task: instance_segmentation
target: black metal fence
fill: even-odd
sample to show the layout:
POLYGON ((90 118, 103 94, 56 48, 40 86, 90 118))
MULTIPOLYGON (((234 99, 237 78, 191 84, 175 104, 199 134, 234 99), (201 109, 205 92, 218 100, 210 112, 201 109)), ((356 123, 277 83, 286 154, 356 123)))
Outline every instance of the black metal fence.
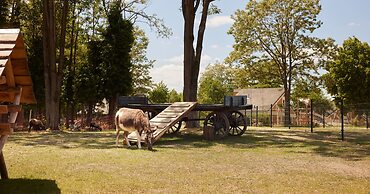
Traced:
POLYGON ((369 128, 370 103, 350 104, 339 102, 338 105, 331 109, 323 106, 317 105, 311 100, 307 103, 300 106, 292 107, 288 113, 283 107, 269 105, 271 106, 253 106, 253 109, 245 111, 247 122, 249 126, 258 126, 273 127, 282 126, 291 128, 292 127, 306 127, 311 129, 312 132, 315 127, 320 127, 324 128, 329 127, 340 127, 343 135, 344 128, 347 127, 369 128), (287 119, 286 115, 291 115, 287 119))

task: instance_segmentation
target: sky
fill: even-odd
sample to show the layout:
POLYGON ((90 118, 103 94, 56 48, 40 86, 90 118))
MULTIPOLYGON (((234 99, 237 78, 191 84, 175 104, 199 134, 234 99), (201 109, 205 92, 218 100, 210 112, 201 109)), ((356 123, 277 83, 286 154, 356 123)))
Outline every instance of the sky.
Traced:
MULTIPOLYGON (((156 61, 150 73, 155 83, 163 81, 171 91, 173 89, 181 93, 183 89, 183 20, 181 10, 181 0, 151 0, 147 9, 148 14, 156 14, 158 18, 163 19, 166 26, 172 29, 173 35, 168 38, 161 38, 152 30, 144 24, 139 24, 144 30, 150 41, 147 51, 148 58, 156 61)), ((318 17, 324 24, 314 32, 312 36, 323 38, 331 37, 335 40, 337 44, 342 44, 345 39, 354 36, 360 40, 370 43, 370 0, 321 0, 322 11, 318 17)), ((201 74, 207 65, 217 62, 221 62, 230 54, 234 40, 232 36, 227 34, 227 32, 233 24, 231 17, 237 9, 244 9, 249 0, 215 0, 214 4, 221 8, 222 14, 214 15, 208 17, 203 45, 203 49, 201 65, 201 74)))

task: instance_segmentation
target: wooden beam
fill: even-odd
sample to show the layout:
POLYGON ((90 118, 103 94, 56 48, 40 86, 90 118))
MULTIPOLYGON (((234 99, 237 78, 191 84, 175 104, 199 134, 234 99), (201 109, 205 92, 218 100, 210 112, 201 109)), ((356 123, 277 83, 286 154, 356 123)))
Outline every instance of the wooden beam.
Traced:
POLYGON ((20 105, 0 105, 0 114, 6 114, 14 112, 20 112, 22 108, 22 106, 20 105))
POLYGON ((16 86, 17 85, 28 86, 32 86, 32 81, 31 76, 14 76, 16 86))
POLYGON ((3 153, 1 150, 0 155, 0 173, 1 179, 5 180, 8 179, 9 179, 9 178, 6 165, 5 162, 4 155, 3 157, 3 153))
POLYGON ((18 59, 27 58, 27 54, 25 48, 23 47, 17 47, 19 48, 14 48, 12 51, 12 52, 10 56, 11 59, 18 59))
MULTIPOLYGON (((0 76, 0 85, 1 84, 6 84, 7 82, 6 77, 4 76, 0 76)), ((2 70, 1 72, 1 66, 0 69, 0 75, 1 75, 2 70)))
POLYGON ((20 92, 20 87, 13 87, 4 85, 0 85, 0 93, 5 93, 16 92, 20 92))
POLYGON ((1 135, 0 138, 0 173, 1 179, 9 179, 8 174, 5 162, 4 155, 3 156, 3 151, 2 151, 5 144, 8 138, 8 135, 1 135))
POLYGON ((5 67, 6 78, 7 80, 7 85, 11 87, 15 87, 15 85, 14 74, 12 65, 11 60, 9 61, 8 62, 5 67))
POLYGON ((30 75, 27 63, 27 59, 25 58, 21 58, 23 59, 11 59, 12 64, 14 73, 14 75, 23 75, 27 76, 25 75, 30 75))
POLYGON ((0 114, 8 114, 9 110, 8 111, 8 106, 6 105, 0 105, 0 114))
POLYGON ((0 135, 10 135, 12 132, 11 124, 9 123, 0 123, 0 135))

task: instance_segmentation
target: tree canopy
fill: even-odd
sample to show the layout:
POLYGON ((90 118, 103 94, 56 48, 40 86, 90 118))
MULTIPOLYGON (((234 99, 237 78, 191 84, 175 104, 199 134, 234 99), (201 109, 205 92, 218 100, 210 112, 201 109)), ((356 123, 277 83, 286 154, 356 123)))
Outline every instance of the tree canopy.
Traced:
POLYGON ((325 41, 310 36, 310 34, 320 27, 322 23, 317 17, 321 10, 319 0, 252 0, 248 2, 245 10, 238 10, 234 17, 235 22, 229 32, 233 35, 235 40, 234 48, 227 61, 244 65, 257 76, 262 72, 268 72, 273 79, 278 78, 285 91, 285 124, 290 124, 290 98, 292 86, 294 79, 298 79, 303 76, 311 76, 317 72, 318 68, 314 58, 322 54, 323 49, 326 45, 325 41), (268 71, 261 71, 262 68, 268 71), (260 61, 268 61, 263 63, 260 61))
POLYGON ((328 65, 326 69, 329 72, 323 76, 329 93, 336 97, 338 100, 341 99, 347 104, 351 103, 356 105, 358 107, 365 106, 370 107, 370 60, 370 47, 367 42, 362 42, 355 37, 351 37, 343 42, 343 45, 339 49, 338 53, 334 57, 334 58, 328 65))

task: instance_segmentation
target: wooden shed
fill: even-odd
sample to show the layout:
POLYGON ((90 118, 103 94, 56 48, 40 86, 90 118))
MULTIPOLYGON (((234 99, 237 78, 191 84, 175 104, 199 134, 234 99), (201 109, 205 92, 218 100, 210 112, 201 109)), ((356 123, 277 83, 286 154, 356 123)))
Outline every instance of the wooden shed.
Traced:
POLYGON ((0 170, 1 178, 8 178, 2 150, 9 135, 13 132, 13 128, 19 112, 21 111, 21 104, 35 104, 36 100, 33 91, 32 81, 28 66, 27 55, 22 34, 21 34, 19 29, 0 29, 0 170))

